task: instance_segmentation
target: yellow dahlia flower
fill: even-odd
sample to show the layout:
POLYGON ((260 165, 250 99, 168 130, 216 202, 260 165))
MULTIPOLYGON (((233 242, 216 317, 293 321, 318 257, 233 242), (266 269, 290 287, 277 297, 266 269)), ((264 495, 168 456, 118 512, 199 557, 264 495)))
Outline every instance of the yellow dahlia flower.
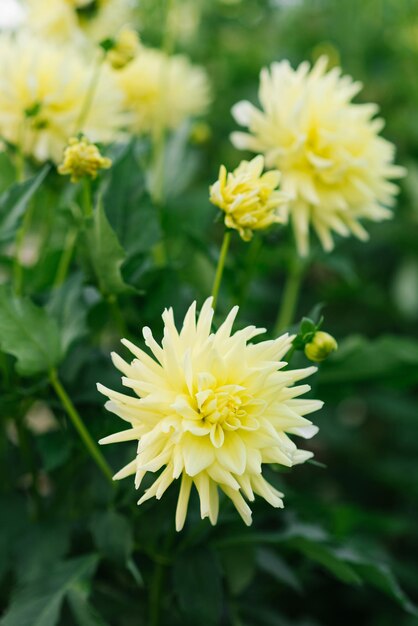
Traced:
POLYGON ((264 157, 259 155, 250 161, 242 161, 238 167, 231 173, 227 173, 226 168, 222 165, 220 169, 218 180, 210 187, 210 201, 225 212, 225 225, 230 228, 237 229, 243 240, 248 242, 252 237, 253 231, 265 229, 274 223, 282 223, 283 219, 278 213, 278 208, 289 200, 288 195, 278 190, 277 187, 280 181, 280 174, 276 169, 262 174, 264 166, 264 157))
POLYGON ((85 137, 80 138, 71 137, 68 145, 64 152, 63 161, 58 168, 58 172, 63 175, 71 175, 71 182, 75 183, 84 177, 96 178, 100 169, 107 169, 111 167, 112 163, 111 159, 102 156, 97 146, 89 142, 85 137))
POLYGON ((117 135, 118 128, 125 122, 121 107, 121 96, 109 70, 104 66, 89 110, 82 128, 77 127, 80 114, 91 79, 92 68, 88 66, 75 50, 53 44, 24 34, 15 37, 8 35, 0 35, 0 55, 3 64, 0 79, 0 135, 7 141, 21 148, 26 155, 30 155, 41 161, 51 158, 56 162, 60 161, 68 140, 75 132, 83 130, 94 142, 111 142, 117 135))
POLYGON ((97 43, 106 38, 114 36, 115 32, 128 23, 133 19, 132 5, 129 0, 27 0, 27 11, 25 26, 34 34, 52 39, 60 43, 66 42, 77 43, 82 45, 92 41, 97 43))
POLYGON ((359 222, 363 217, 377 222, 391 217, 390 207, 399 188, 387 179, 404 176, 404 169, 393 165, 394 146, 379 135, 384 121, 374 117, 378 107, 373 104, 354 104, 350 101, 361 90, 361 84, 343 75, 338 67, 326 72, 327 58, 322 56, 312 68, 305 61, 295 71, 287 61, 272 64, 270 69, 265 68, 261 71, 259 94, 261 110, 244 100, 233 107, 233 114, 237 122, 249 129, 249 133, 237 132, 232 134, 232 141, 237 148, 264 154, 267 167, 276 167, 282 172, 282 188, 294 196, 289 208, 300 255, 306 255, 309 248, 309 225, 313 226, 325 250, 333 249, 333 231, 345 237, 352 233, 363 241, 368 238, 367 232, 359 222))
POLYGON ((136 395, 128 395, 98 385, 99 391, 109 398, 106 408, 130 424, 130 428, 102 439, 100 444, 138 440, 136 457, 115 475, 116 480, 135 474, 136 489, 147 472, 159 473, 155 481, 139 500, 139 505, 153 496, 159 499, 174 480, 181 479, 176 516, 176 529, 181 530, 185 521, 191 487, 195 486, 199 494, 201 518, 208 517, 213 525, 218 519, 219 489, 230 498, 246 524, 251 524, 251 510, 244 497, 251 502, 257 493, 274 507, 283 507, 282 495, 262 477, 262 464, 273 463, 289 467, 303 462, 312 456, 310 452, 298 449, 289 434, 309 438, 318 431, 304 416, 322 407, 321 401, 299 398, 310 389, 308 385, 293 385, 316 371, 315 367, 287 371, 283 358, 289 349, 293 338, 285 335, 274 340, 251 344, 250 340, 265 331, 251 326, 232 334, 232 326, 239 307, 234 307, 216 332, 211 332, 213 313, 211 297, 204 304, 196 322, 196 302, 189 308, 180 332, 176 329, 172 308, 163 312, 164 338, 159 346, 148 327, 143 329, 144 339, 153 357, 125 339, 121 341, 134 355, 134 360, 129 364, 116 354, 111 355, 115 365, 124 375, 121 382, 136 395))
POLYGON ((133 114, 133 130, 138 133, 147 133, 162 126, 166 128, 173 129, 177 127, 187 118, 198 115, 206 111, 210 100, 209 85, 206 73, 202 68, 192 65, 187 57, 181 55, 169 56, 158 50, 143 47, 133 61, 117 73, 116 77, 119 85, 125 96, 125 105, 133 114))

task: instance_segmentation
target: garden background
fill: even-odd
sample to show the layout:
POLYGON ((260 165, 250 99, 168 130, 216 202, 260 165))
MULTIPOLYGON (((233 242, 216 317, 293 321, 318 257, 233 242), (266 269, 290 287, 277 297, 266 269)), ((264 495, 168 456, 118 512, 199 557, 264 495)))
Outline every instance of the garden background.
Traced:
MULTIPOLYGON (((365 86, 356 101, 378 103, 386 124, 383 135, 397 146, 396 162, 408 168, 392 221, 368 225, 370 242, 339 239, 332 254, 313 245, 295 319, 315 314, 316 305, 323 304, 324 328, 338 340, 339 350, 321 365, 312 394, 326 403, 313 420, 321 429, 310 445, 316 460, 291 470, 269 473, 286 494, 284 511, 273 509, 259 499, 254 506, 254 524, 248 530, 226 502, 215 527, 199 519, 197 501, 192 500, 189 523, 179 535, 172 528, 178 487, 172 486, 163 499, 135 507, 137 495, 129 478, 111 488, 84 447, 42 368, 14 369, 15 359, 40 361, 29 340, 15 352, 8 344, 22 342, 22 327, 2 326, 1 433, 0 600, 5 612, 1 626, 140 626, 144 625, 323 626, 362 624, 369 626, 418 625, 417 516, 418 384, 418 4, 408 0, 228 0, 142 0, 136 14, 141 41, 156 48, 167 44, 166 24, 170 24, 170 50, 185 53, 208 71, 213 98, 207 114, 167 135, 161 192, 151 198, 144 163, 153 149, 150 140, 142 137, 105 149, 114 166, 103 174, 104 240, 99 266, 110 282, 100 289, 82 249, 73 260, 67 281, 53 287, 66 237, 78 224, 71 207, 74 197, 54 169, 29 163, 29 182, 17 183, 14 162, 7 149, 0 154, 1 281, 6 285, 14 272, 9 240, 18 226, 6 217, 30 200, 32 215, 27 261, 23 268, 23 293, 46 314, 41 321, 34 308, 28 311, 26 320, 52 360, 57 341, 63 349, 53 366, 95 441, 118 429, 116 417, 105 411, 96 381, 120 390, 120 379, 108 356, 124 334, 141 345, 140 328, 148 324, 159 338, 163 308, 173 305, 179 321, 194 298, 200 306, 211 290, 223 229, 207 193, 222 163, 232 170, 242 157, 228 137, 237 127, 229 110, 240 99, 256 101, 259 70, 275 60, 314 61, 323 54, 365 86)), ((237 301, 241 306, 238 325, 255 324, 272 330, 294 246, 290 230, 278 228, 248 244, 234 236, 217 305, 220 320, 237 301)), ((131 459, 135 443, 106 447, 103 453, 114 472, 131 459)), ((306 365, 306 357, 297 353, 294 364, 306 365)))

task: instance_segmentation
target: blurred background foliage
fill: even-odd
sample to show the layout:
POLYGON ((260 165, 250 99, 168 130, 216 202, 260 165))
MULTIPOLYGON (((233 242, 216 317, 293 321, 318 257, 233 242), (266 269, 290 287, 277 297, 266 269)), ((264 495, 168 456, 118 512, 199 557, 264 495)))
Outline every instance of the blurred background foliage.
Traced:
MULTIPOLYGON (((13 190, 14 168, 4 153, 0 157, 0 226, 4 239, 22 214, 26 200, 41 183, 44 191, 32 196, 33 230, 24 275, 24 290, 41 309, 22 311, 8 297, 9 317, 31 322, 43 350, 29 364, 24 345, 2 354, 0 456, 2 476, 0 551, 1 601, 6 610, 2 626, 96 625, 135 626, 156 623, 152 605, 160 604, 162 625, 319 626, 356 623, 371 626, 413 626, 418 620, 413 601, 418 601, 417 532, 418 471, 418 163, 418 4, 412 0, 172 0, 173 46, 207 68, 213 88, 213 103, 207 119, 186 124, 167 140, 164 167, 164 202, 157 210, 149 196, 143 164, 151 148, 144 139, 108 149, 115 165, 103 177, 104 240, 87 240, 96 253, 97 267, 89 267, 79 241, 79 262, 60 289, 51 289, 65 241, 79 228, 73 189, 52 170, 33 170, 34 178, 13 190), (377 102, 387 123, 383 134, 399 148, 397 162, 409 168, 393 221, 369 226, 370 242, 340 241, 331 255, 314 246, 298 309, 298 319, 322 302, 326 330, 337 338, 341 350, 321 366, 312 394, 326 402, 314 420, 321 430, 311 444, 316 461, 287 472, 270 471, 269 479, 286 492, 286 508, 282 513, 261 502, 255 503, 253 528, 246 529, 225 501, 217 528, 199 520, 196 500, 192 502, 191 520, 180 536, 173 529, 176 488, 171 488, 162 501, 135 507, 136 495, 129 479, 110 489, 86 452, 47 382, 42 358, 57 367, 68 392, 96 440, 116 429, 115 417, 105 412, 95 382, 120 386, 108 354, 123 333, 139 341, 141 325, 151 325, 159 336, 163 307, 174 304, 179 320, 193 298, 201 303, 210 290, 223 230, 208 199, 208 185, 216 179, 220 163, 234 168, 242 157, 228 140, 235 126, 229 110, 240 98, 255 101, 260 67, 287 57, 294 64, 323 54, 365 85, 357 101, 377 102), (168 264, 158 262, 158 243, 165 237, 168 264), (161 598, 153 597, 156 576, 165 579, 161 598), (122 316, 117 315, 108 294, 117 295, 122 316), (111 282, 98 291, 95 276, 111 282), (10 366, 16 356, 22 366, 14 372, 10 366), (16 446, 20 428, 23 446, 16 446)), ((240 323, 273 327, 293 244, 289 231, 278 229, 249 245, 235 238, 228 261, 219 304, 220 317, 234 303, 241 302, 240 323)), ((142 0, 138 9, 139 32, 144 43, 160 47, 167 4, 164 0, 142 0)), ((119 468, 132 457, 132 444, 107 448, 104 452, 112 468, 119 468)), ((0 253, 0 272, 6 281, 12 260, 5 245, 0 253)))

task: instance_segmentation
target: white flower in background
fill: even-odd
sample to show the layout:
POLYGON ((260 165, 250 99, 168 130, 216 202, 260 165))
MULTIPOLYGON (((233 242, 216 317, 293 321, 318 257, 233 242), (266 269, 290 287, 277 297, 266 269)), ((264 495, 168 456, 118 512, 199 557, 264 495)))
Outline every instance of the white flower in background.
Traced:
POLYGON ((27 12, 25 22, 26 28, 36 35, 53 39, 59 43, 68 42, 77 43, 86 45, 89 41, 97 43, 104 39, 111 37, 122 27, 134 20, 135 16, 132 2, 127 0, 27 0, 27 12))
POLYGON ((141 47, 135 59, 124 68, 118 71, 116 76, 119 85, 124 94, 126 108, 133 113, 133 131, 141 134, 151 132, 156 128, 163 127, 171 129, 177 128, 185 119, 202 114, 207 110, 210 100, 210 90, 208 78, 203 68, 192 65, 187 57, 182 55, 167 56, 163 51, 141 47))
POLYGON ((352 234, 365 241, 369 236, 360 222, 364 217, 376 222, 390 217, 398 187, 388 179, 404 176, 404 169, 393 164, 394 145, 378 135, 383 126, 383 121, 375 116, 378 107, 373 104, 354 104, 350 101, 361 90, 361 84, 353 81, 349 76, 342 76, 340 68, 334 68, 327 72, 327 59, 322 56, 312 68, 305 61, 295 71, 287 61, 275 63, 261 71, 259 93, 260 109, 245 100, 233 106, 233 115, 239 124, 248 128, 248 133, 234 132, 231 139, 236 147, 265 155, 266 167, 276 167, 282 172, 282 189, 294 196, 295 200, 288 205, 299 252, 305 256, 309 249, 309 226, 314 228, 325 250, 333 249, 333 231, 345 237, 352 234))
POLYGON ((22 32, 15 37, 11 35, 0 35, 0 54, 3 65, 0 77, 0 136, 8 142, 21 148, 24 153, 40 161, 51 159, 59 163, 68 140, 74 133, 83 130, 93 142, 110 142, 117 137, 119 129, 126 121, 121 106, 121 96, 113 79, 111 71, 104 67, 82 128, 77 127, 80 114, 91 80, 92 68, 78 55, 76 50, 46 42, 22 32))
POLYGON ((121 382, 136 395, 128 395, 98 385, 98 389, 109 398, 106 408, 127 422, 132 427, 102 439, 100 443, 139 441, 135 458, 115 475, 116 480, 135 474, 136 489, 147 472, 158 473, 158 477, 140 499, 139 504, 154 496, 159 500, 174 480, 181 479, 176 518, 176 529, 181 530, 185 521, 191 487, 195 486, 199 494, 201 518, 208 517, 213 525, 218 519, 219 489, 229 497, 246 524, 251 524, 251 510, 243 496, 251 503, 257 493, 274 507, 283 507, 282 496, 262 475, 262 465, 272 463, 291 467, 312 457, 312 452, 299 450, 289 435, 312 437, 318 429, 304 416, 321 408, 323 402, 299 398, 311 388, 307 384, 296 384, 317 370, 313 367, 296 370, 286 369, 284 358, 291 346, 293 337, 286 334, 277 339, 251 344, 251 340, 265 330, 251 326, 232 333, 232 327, 239 308, 235 306, 216 332, 211 331, 213 313, 211 297, 204 304, 196 321, 196 302, 189 308, 180 333, 176 329, 172 308, 163 313, 164 335, 161 345, 156 342, 149 327, 142 330, 152 356, 125 339, 121 341, 136 358, 129 364, 116 354, 111 355, 115 365, 124 375, 121 382))

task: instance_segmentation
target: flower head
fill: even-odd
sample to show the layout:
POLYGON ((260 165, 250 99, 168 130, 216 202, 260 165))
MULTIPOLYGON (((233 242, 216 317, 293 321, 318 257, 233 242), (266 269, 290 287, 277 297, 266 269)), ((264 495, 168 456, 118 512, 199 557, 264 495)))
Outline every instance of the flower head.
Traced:
POLYGON ((238 167, 231 173, 227 173, 226 168, 222 165, 220 169, 218 180, 210 187, 210 201, 225 212, 225 225, 230 228, 237 229, 243 240, 247 241, 251 239, 254 230, 264 230, 274 223, 284 222, 278 212, 279 207, 287 203, 289 199, 288 195, 277 189, 280 179, 280 174, 276 169, 262 174, 264 163, 264 157, 260 155, 249 161, 242 161, 238 167))
POLYGON ((89 142, 86 137, 78 138, 73 137, 69 141, 68 145, 64 152, 63 162, 58 168, 58 172, 63 175, 71 174, 71 182, 77 182, 82 178, 86 176, 95 179, 100 169, 107 169, 111 167, 112 161, 108 158, 102 156, 97 146, 89 142))
POLYGON ((361 84, 343 75, 338 67, 326 72, 327 59, 322 56, 312 68, 305 61, 295 71, 287 61, 272 64, 270 69, 265 68, 261 71, 259 94, 261 110, 246 101, 240 102, 233 108, 233 114, 238 123, 248 128, 250 133, 234 132, 231 139, 236 147, 264 154, 267 167, 276 167, 282 172, 282 188, 294 196, 289 208, 300 255, 306 255, 309 248, 309 225, 314 228, 325 250, 332 250, 333 244, 332 232, 347 236, 351 233, 364 241, 368 234, 359 221, 363 218, 378 221, 391 217, 390 207, 399 188, 387 179, 401 177, 405 170, 393 164, 394 146, 378 135, 383 126, 383 120, 374 117, 377 109, 375 104, 354 104, 350 101, 361 90, 361 84))
POLYGON ((338 349, 338 345, 337 342, 333 336, 326 332, 321 331, 317 331, 311 341, 305 345, 305 354, 308 359, 314 362, 320 362, 326 359, 330 354, 338 349))
POLYGON ((46 37, 60 43, 67 42, 75 43, 84 46, 91 42, 97 43, 106 38, 113 36, 116 31, 131 21, 133 14, 130 0, 27 0, 27 13, 25 25, 29 31, 42 37, 46 37))
POLYGON ((210 99, 209 83, 205 72, 202 68, 192 65, 187 57, 181 55, 169 56, 158 50, 142 47, 135 59, 124 68, 116 73, 118 83, 125 96, 125 105, 133 114, 133 130, 138 133, 148 133, 161 126, 170 129, 175 129, 187 118, 204 113, 208 106, 210 99))
POLYGON ((82 129, 77 127, 81 109, 91 80, 91 70, 75 50, 53 44, 23 33, 16 37, 5 35, 0 36, 0 54, 3 61, 3 67, 0 78, 0 133, 6 141, 21 148, 24 153, 42 161, 49 159, 59 162, 68 140, 75 132, 83 130, 92 140, 106 143, 115 139, 125 120, 121 105, 121 96, 107 67, 103 69, 82 129))
POLYGON ((139 504, 154 496, 159 499, 174 480, 181 479, 175 526, 179 531, 184 526, 191 487, 194 483, 199 495, 201 515, 215 524, 218 517, 219 489, 230 498, 246 524, 251 524, 251 511, 243 496, 251 502, 257 493, 275 507, 283 507, 282 495, 262 477, 262 464, 275 463, 290 467, 311 457, 312 453, 297 449, 289 434, 309 438, 318 430, 304 416, 322 407, 321 401, 299 398, 310 389, 308 385, 294 385, 314 372, 316 367, 296 370, 285 369, 286 363, 282 360, 294 339, 286 334, 275 340, 251 344, 251 339, 265 331, 251 326, 232 334, 232 326, 239 307, 234 307, 216 332, 210 332, 213 314, 211 297, 204 304, 196 322, 196 302, 189 308, 180 332, 176 329, 172 308, 163 312, 164 338, 159 346, 148 327, 143 329, 145 342, 153 357, 125 339, 121 342, 134 354, 134 360, 128 364, 117 354, 112 355, 115 366, 124 374, 122 382, 136 394, 126 395, 98 385, 98 389, 109 398, 106 408, 129 423, 131 428, 102 439, 100 443, 108 443, 138 440, 136 457, 115 475, 116 480, 133 474, 138 489, 146 472, 160 472, 155 481, 139 500, 139 504))

